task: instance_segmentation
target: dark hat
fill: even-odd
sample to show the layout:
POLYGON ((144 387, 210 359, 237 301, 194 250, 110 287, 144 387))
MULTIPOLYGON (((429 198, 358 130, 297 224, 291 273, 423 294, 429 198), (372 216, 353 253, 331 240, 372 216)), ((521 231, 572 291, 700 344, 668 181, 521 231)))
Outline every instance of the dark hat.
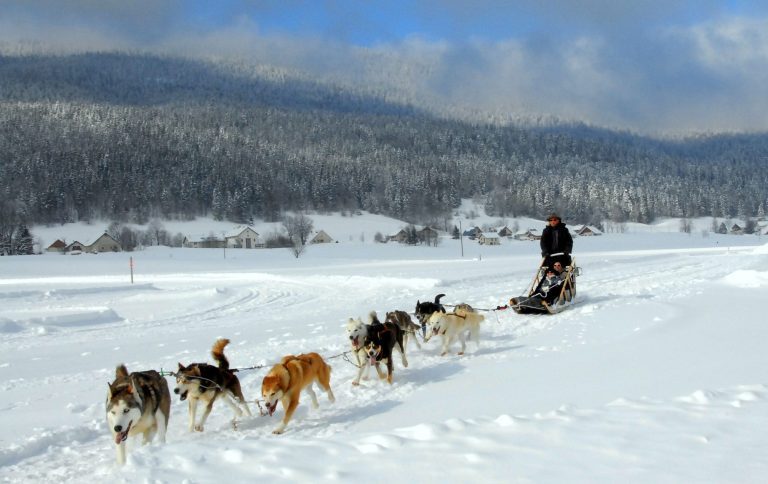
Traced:
POLYGON ((552 219, 556 219, 559 221, 561 221, 562 220, 560 216, 555 213, 552 213, 548 215, 547 220, 548 221, 552 219))
POLYGON ((550 272, 554 273, 556 272, 552 267, 548 267, 550 268, 547 268, 546 273, 550 273, 550 272))

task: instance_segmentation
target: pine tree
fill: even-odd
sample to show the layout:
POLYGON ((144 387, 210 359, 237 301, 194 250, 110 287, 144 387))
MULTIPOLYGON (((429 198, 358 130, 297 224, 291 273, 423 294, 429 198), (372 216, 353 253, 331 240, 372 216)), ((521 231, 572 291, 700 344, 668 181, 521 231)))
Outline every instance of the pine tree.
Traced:
POLYGON ((33 240, 32 235, 25 224, 19 224, 12 245, 12 253, 18 255, 30 255, 34 253, 33 240))

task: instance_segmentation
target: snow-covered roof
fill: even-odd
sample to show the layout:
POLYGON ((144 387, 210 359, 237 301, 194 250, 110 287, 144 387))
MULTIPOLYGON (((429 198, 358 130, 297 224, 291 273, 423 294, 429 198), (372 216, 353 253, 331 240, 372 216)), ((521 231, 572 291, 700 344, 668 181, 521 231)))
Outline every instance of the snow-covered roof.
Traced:
POLYGON ((238 225, 233 228, 224 234, 226 238, 237 237, 241 235, 245 231, 249 229, 253 231, 256 235, 260 235, 250 226, 248 225, 238 225))

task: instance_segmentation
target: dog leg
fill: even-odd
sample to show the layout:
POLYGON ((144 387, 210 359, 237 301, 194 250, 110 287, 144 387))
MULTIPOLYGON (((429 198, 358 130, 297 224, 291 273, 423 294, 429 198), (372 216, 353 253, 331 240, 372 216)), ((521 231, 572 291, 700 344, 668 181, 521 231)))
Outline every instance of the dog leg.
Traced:
POLYGON ((228 392, 225 392, 221 397, 233 411, 235 414, 233 421, 236 421, 238 417, 242 417, 243 412, 239 406, 238 407, 239 399, 228 392))
POLYGON ((418 349, 421 349, 421 345, 418 339, 417 332, 419 328, 419 326, 415 325, 410 329, 409 330, 408 339, 410 340, 412 339, 415 343, 418 349))
POLYGON ((330 385, 326 385, 328 386, 324 386, 324 388, 328 396, 330 402, 335 402, 335 397, 331 389, 330 385))
POLYGON ((313 408, 316 409, 320 406, 319 405, 316 393, 315 393, 311 383, 305 388, 306 393, 311 397, 312 403, 313 408))
POLYGON ((156 433, 156 427, 151 427, 143 432, 142 431, 143 438, 142 445, 146 445, 152 441, 156 433))
POLYGON ((245 400, 241 400, 239 403, 247 416, 251 418, 252 414, 248 405, 246 401, 245 400))
MULTIPOLYGON (((376 370, 380 379, 384 379, 386 378, 386 374, 382 371, 380 367, 380 363, 377 361, 375 365, 376 370)), ((386 360, 389 361, 389 359, 386 360)))
POLYGON ((397 348, 401 355, 401 361, 404 368, 408 368, 408 362, 406 357, 405 348, 405 336, 403 336, 403 341, 398 341, 395 346, 397 348))
POLYGON ((332 392, 330 384, 331 368, 330 366, 324 363, 323 367, 320 370, 316 379, 317 384, 327 393, 329 399, 332 403, 335 402, 335 397, 332 392))
POLYGON ((194 430, 199 432, 203 432, 206 421, 212 410, 212 407, 217 397, 215 397, 210 399, 210 400, 206 406, 203 414, 200 421, 199 425, 196 425, 194 430))
POLYGON ((197 405, 197 399, 190 397, 188 401, 188 405, 189 413, 188 411, 189 419, 189 431, 192 432, 195 430, 196 417, 197 405))
POLYGON ((118 465, 124 465, 126 461, 126 442, 122 441, 121 443, 116 445, 116 459, 118 465))
POLYGON ((390 385, 392 384, 393 374, 393 363, 391 358, 390 357, 387 361, 387 380, 390 385))
POLYGON ((366 370, 368 370, 370 366, 370 362, 367 359, 360 365, 357 377, 352 382, 353 385, 358 386, 360 382, 360 380, 364 372, 368 373, 367 372, 366 370))
POLYGON ((461 346, 460 353, 459 351, 458 355, 464 355, 466 347, 466 335, 464 331, 461 331, 458 336, 461 346))
POLYGON ((442 335, 442 351, 441 356, 445 356, 448 352, 448 349, 451 342, 451 337, 447 336, 446 334, 442 335))
POLYGON ((285 415, 282 421, 278 426, 273 432, 273 434, 282 434, 287 426, 299 402, 298 393, 296 393, 296 396, 292 396, 289 401, 288 405, 285 404, 285 397, 281 401, 285 410, 285 415))
POLYGON ((245 398, 243 394, 238 380, 237 384, 233 387, 232 392, 235 401, 243 410, 246 415, 250 417, 252 416, 251 412, 248 406, 245 398))
POLYGON ((164 444, 166 443, 167 423, 166 417, 164 413, 160 410, 155 413, 155 417, 157 428, 157 435, 159 442, 164 444))

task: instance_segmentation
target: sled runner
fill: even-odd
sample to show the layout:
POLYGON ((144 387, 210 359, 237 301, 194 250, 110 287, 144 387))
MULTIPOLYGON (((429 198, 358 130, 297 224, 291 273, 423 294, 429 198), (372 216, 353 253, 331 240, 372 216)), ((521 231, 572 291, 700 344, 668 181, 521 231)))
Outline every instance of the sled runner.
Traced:
POLYGON ((543 265, 545 259, 543 259, 536 271, 532 284, 526 295, 511 298, 509 302, 509 307, 519 314, 544 313, 555 314, 561 312, 572 305, 576 303, 576 295, 575 280, 576 276, 580 275, 580 268, 576 266, 574 258, 571 262, 560 275, 563 281, 559 289, 559 294, 548 303, 544 298, 536 295, 536 291, 546 273, 546 269, 543 265))

